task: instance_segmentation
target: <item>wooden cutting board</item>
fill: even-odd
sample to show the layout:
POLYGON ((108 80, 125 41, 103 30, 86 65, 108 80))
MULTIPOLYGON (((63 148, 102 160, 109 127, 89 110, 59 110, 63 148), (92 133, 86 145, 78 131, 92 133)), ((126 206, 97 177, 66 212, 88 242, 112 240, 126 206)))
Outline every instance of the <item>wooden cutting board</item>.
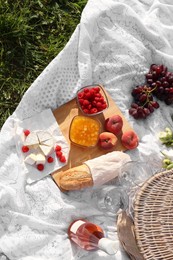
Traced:
MULTIPOLYGON (((69 131, 71 122, 74 116, 78 115, 82 115, 82 113, 78 107, 76 101, 75 97, 74 99, 63 105, 55 110, 54 111, 53 113, 56 119, 63 134, 69 143, 70 147, 70 151, 69 158, 67 165, 63 167, 57 171, 51 174, 54 180, 57 178, 57 174, 60 172, 80 165, 87 160, 95 158, 107 153, 115 150, 118 151, 123 151, 128 150, 121 144, 120 137, 118 139, 118 145, 114 148, 113 149, 108 151, 101 148, 97 145, 97 146, 90 148, 86 147, 80 147, 71 143, 69 139, 69 131)), ((109 107, 102 113, 92 117, 97 119, 101 122, 102 126, 102 131, 105 131, 104 127, 104 123, 105 119, 115 114, 117 114, 121 116, 123 120, 123 126, 122 133, 128 130, 132 130, 132 128, 129 123, 124 116, 107 91, 104 90, 107 96, 109 103, 109 107)))

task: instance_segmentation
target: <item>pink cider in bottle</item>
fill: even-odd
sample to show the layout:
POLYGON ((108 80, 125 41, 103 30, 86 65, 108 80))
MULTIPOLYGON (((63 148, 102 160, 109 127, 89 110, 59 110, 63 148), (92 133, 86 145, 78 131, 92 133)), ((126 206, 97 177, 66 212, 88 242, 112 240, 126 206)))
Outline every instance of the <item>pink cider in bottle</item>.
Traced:
POLYGON ((116 253, 118 249, 119 245, 118 241, 114 241, 110 239, 106 238, 105 239, 104 233, 101 227, 86 220, 80 219, 73 221, 70 225, 68 229, 68 233, 69 239, 83 249, 89 251, 94 251, 100 249, 107 253, 107 254, 112 255, 116 253))

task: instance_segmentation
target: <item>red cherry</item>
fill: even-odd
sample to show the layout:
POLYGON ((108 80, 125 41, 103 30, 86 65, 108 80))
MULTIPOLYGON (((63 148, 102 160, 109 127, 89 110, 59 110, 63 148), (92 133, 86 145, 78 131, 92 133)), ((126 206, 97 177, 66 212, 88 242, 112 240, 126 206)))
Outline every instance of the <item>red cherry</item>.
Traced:
POLYGON ((25 136, 28 136, 30 133, 31 132, 27 129, 26 129, 23 131, 25 136))
POLYGON ((47 162, 50 163, 52 163, 54 160, 54 158, 50 156, 47 158, 47 162))
POLYGON ((67 162, 66 161, 65 155, 64 157, 63 154, 60 158, 60 161, 63 163, 67 162))
POLYGON ((44 165, 43 164, 39 164, 38 163, 37 168, 39 171, 43 171, 44 169, 44 165))
POLYGON ((55 151, 61 151, 61 149, 62 149, 60 145, 56 145, 55 147, 55 151))
POLYGON ((58 156, 60 158, 62 156, 62 152, 60 151, 56 151, 57 158, 58 156))
POLYGON ((22 146, 22 151, 23 153, 27 153, 29 151, 29 147, 27 146, 22 146))

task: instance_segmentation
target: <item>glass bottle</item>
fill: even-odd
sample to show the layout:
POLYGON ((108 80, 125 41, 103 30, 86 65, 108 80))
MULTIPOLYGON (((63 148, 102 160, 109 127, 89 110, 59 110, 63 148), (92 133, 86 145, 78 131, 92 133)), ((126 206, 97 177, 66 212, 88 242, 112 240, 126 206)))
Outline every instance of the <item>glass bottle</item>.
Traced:
POLYGON ((105 237, 104 232, 101 227, 84 219, 77 219, 71 223, 68 229, 68 233, 69 239, 83 249, 89 251, 94 251, 100 249, 107 253, 107 254, 112 255, 116 253, 119 247, 119 245, 118 241, 114 241, 110 239, 105 237))

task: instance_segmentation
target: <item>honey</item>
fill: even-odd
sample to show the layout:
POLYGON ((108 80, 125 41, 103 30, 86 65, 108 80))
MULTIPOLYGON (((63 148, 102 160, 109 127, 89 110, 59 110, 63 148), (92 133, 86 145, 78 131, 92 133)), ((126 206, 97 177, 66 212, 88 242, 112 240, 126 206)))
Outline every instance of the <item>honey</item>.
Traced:
POLYGON ((72 121, 70 129, 70 138, 71 142, 72 142, 79 145, 87 147, 94 146, 97 144, 99 136, 100 130, 100 122, 97 120, 89 117, 83 116, 75 116, 72 121))

